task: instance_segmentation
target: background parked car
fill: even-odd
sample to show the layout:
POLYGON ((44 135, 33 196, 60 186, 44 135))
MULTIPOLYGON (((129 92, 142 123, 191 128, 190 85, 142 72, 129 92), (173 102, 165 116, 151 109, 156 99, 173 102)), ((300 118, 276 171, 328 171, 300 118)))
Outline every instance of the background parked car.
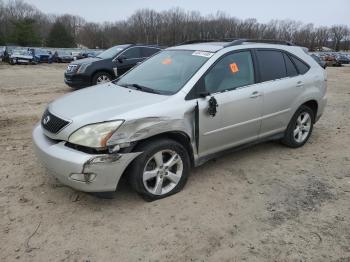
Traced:
POLYGON ((31 64, 35 63, 34 57, 33 56, 30 51, 29 51, 25 49, 15 49, 10 56, 9 60, 10 64, 14 65, 17 64, 31 64))
POLYGON ((2 61, 4 54, 5 48, 4 47, 0 47, 0 61, 2 61))
POLYGON ((314 54, 311 54, 311 56, 322 68, 326 69, 327 65, 327 63, 318 56, 314 54))
POLYGON ((72 54, 67 51, 61 50, 56 50, 53 56, 53 61, 59 63, 68 63, 74 60, 72 54))
POLYGON ((30 48, 28 49, 34 57, 34 60, 39 63, 51 63, 52 61, 52 55, 46 50, 39 48, 30 48))
POLYGON ((341 64, 340 62, 336 60, 335 56, 331 54, 327 54, 325 57, 325 61, 328 67, 329 66, 334 66, 338 67, 342 65, 341 64))
POLYGON ((341 54, 342 55, 338 55, 336 58, 337 62, 341 64, 348 64, 350 63, 350 59, 346 56, 341 54))
POLYGON ((67 68, 64 80, 66 84, 74 88, 79 88, 108 82, 128 71, 138 63, 142 61, 146 58, 160 51, 161 47, 154 45, 144 45, 127 44, 115 46, 103 52, 96 57, 83 59, 72 62, 67 68))
POLYGON ((8 44, 7 46, 6 44, 4 51, 3 60, 4 62, 8 62, 9 64, 10 60, 10 57, 14 49, 18 48, 18 46, 10 44, 8 44))

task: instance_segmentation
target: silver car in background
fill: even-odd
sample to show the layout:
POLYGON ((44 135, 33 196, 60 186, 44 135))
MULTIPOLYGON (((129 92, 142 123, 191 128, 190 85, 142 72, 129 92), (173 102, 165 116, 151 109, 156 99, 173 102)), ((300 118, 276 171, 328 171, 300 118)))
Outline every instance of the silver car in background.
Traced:
POLYGON ((192 166, 198 166, 228 150, 270 139, 277 139, 287 146, 295 148, 305 145, 312 132, 313 126, 323 113, 326 103, 326 72, 300 47, 282 43, 274 44, 261 41, 236 40, 230 43, 225 42, 191 43, 169 48, 155 55, 114 81, 68 94, 50 103, 39 124, 33 129, 33 139, 38 158, 51 172, 62 183, 78 190, 89 192, 115 192, 120 178, 124 175, 128 177, 133 188, 147 200, 154 200, 168 196, 181 190, 185 184, 192 166))

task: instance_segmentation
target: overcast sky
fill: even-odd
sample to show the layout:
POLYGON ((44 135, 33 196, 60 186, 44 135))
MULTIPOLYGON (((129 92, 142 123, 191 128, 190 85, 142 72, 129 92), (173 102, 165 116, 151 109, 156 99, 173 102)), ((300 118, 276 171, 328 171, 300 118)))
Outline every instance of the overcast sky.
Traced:
POLYGON ((168 9, 174 7, 180 7, 186 10, 194 10, 199 11, 203 14, 215 13, 220 10, 225 11, 228 15, 243 19, 248 18, 257 18, 259 22, 267 22, 273 19, 291 19, 308 23, 313 23, 317 25, 322 25, 343 24, 350 25, 350 0, 333 0, 329 1, 321 0, 200 0, 117 0, 24 0, 27 2, 33 4, 45 13, 52 13, 59 14, 68 13, 82 16, 88 21, 97 22, 110 21, 114 21, 127 18, 136 10, 142 8, 150 8, 158 11, 168 9))

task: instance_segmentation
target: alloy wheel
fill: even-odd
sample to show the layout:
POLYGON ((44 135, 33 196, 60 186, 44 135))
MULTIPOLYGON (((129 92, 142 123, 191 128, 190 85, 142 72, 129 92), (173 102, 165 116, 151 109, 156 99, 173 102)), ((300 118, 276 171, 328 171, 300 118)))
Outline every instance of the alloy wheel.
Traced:
POLYGON ((312 121, 310 114, 307 112, 302 112, 298 117, 297 119, 295 128, 293 132, 293 136, 296 142, 299 143, 303 143, 307 138, 310 132, 312 121))
POLYGON ((106 75, 102 75, 98 77, 96 83, 99 84, 106 83, 110 81, 110 78, 106 75))
POLYGON ((174 189, 178 184, 182 176, 184 167, 183 162, 179 154, 172 150, 161 150, 154 154, 147 162, 143 172, 143 183, 147 191, 152 194, 157 195, 163 195, 168 193, 174 189))

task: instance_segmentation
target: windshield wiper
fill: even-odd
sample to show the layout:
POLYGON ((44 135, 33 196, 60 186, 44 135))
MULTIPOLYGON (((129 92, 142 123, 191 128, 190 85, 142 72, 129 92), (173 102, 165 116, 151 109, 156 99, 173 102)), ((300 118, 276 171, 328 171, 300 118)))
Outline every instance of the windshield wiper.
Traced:
POLYGON ((123 84, 125 85, 121 85, 127 87, 132 87, 136 89, 137 90, 138 90, 142 91, 156 94, 160 94, 160 92, 151 88, 137 84, 123 84))

